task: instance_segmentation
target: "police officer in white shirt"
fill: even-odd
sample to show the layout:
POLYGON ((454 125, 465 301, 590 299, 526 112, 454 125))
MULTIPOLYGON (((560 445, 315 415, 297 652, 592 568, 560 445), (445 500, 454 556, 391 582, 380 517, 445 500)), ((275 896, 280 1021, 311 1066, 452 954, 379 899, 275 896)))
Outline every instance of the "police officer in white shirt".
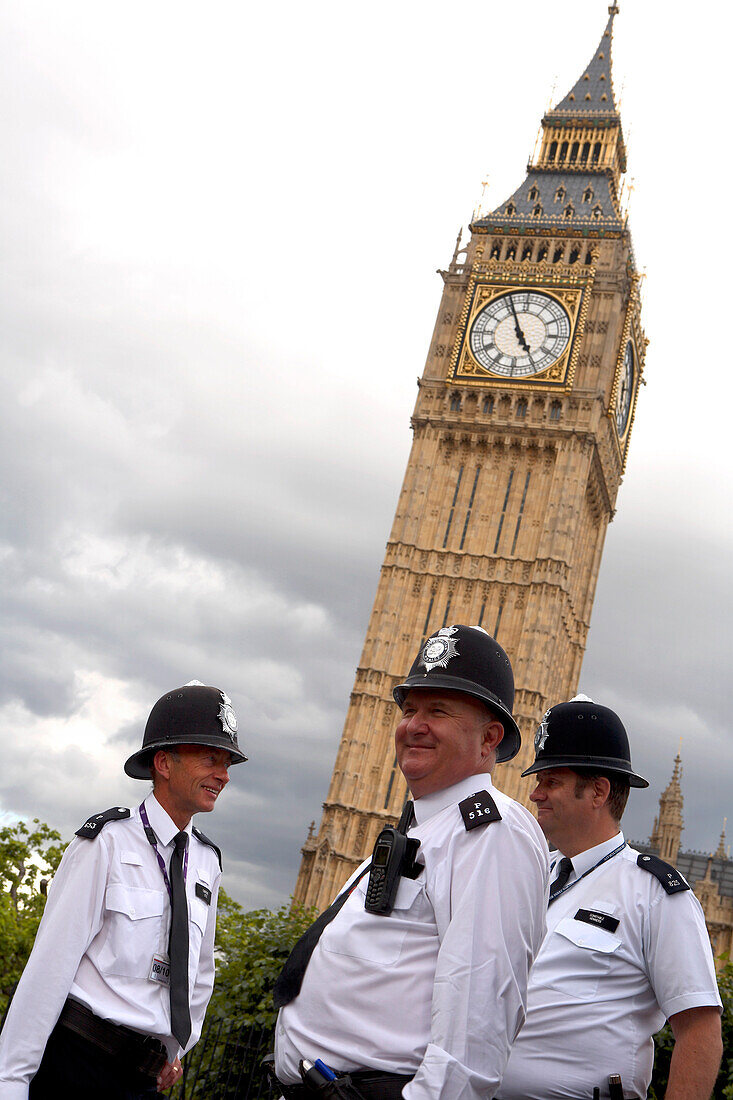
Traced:
POLYGON ((220 850, 191 823, 192 814, 211 811, 228 781, 228 766, 247 760, 238 748, 236 717, 226 694, 195 681, 162 697, 151 710, 140 749, 124 765, 128 776, 153 781, 153 790, 133 812, 120 806, 90 817, 66 851, 52 883, 35 944, 11 1004, 0 1039, 0 1097, 4 1100, 47 1100, 69 1097, 99 1100, 139 1100, 175 1083, 181 1072, 180 1057, 197 1042, 213 986, 216 907, 221 870, 220 850))
POLYGON ((523 775, 537 774, 537 784, 531 796, 543 831, 558 853, 551 882, 546 936, 530 976, 527 1019, 514 1047, 498 1097, 502 1100, 561 1100, 599 1096, 646 1097, 653 1066, 653 1035, 669 1020, 675 1039, 665 1100, 706 1100, 713 1088, 722 1053, 719 997, 710 943, 701 906, 680 873, 659 858, 634 851, 626 842, 619 824, 631 787, 648 787, 648 782, 632 771, 627 733, 616 713, 581 696, 548 709, 535 738, 536 761, 523 775))
POLYGON ((402 817, 403 834, 387 828, 377 837, 373 858, 359 867, 335 902, 295 947, 275 987, 275 1003, 280 1009, 276 1030, 275 1070, 287 1100, 306 1099, 310 1082, 332 1073, 348 1074, 365 1100, 488 1100, 499 1086, 511 1045, 524 1019, 528 973, 542 939, 549 864, 547 845, 531 813, 494 787, 491 774, 496 761, 510 760, 520 749, 520 733, 511 713, 515 685, 506 652, 479 627, 449 626, 432 635, 421 648, 406 680, 393 690, 403 715, 394 735, 397 760, 414 799, 402 817))

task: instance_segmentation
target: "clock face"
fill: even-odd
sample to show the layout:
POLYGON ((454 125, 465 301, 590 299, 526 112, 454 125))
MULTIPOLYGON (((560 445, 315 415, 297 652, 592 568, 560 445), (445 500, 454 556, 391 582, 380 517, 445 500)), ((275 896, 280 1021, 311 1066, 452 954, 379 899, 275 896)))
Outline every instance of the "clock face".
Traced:
POLYGON ((623 437, 627 429, 630 411, 634 380, 634 352, 632 342, 629 340, 625 352, 621 378, 616 400, 615 417, 617 431, 619 438, 623 437))
POLYGON ((531 290, 516 290, 490 301, 479 313, 472 326, 470 334, 470 347, 474 357, 481 366, 492 373, 506 377, 519 378, 536 375, 554 363, 566 349, 570 341, 571 327, 569 316, 561 304, 547 295, 531 290))

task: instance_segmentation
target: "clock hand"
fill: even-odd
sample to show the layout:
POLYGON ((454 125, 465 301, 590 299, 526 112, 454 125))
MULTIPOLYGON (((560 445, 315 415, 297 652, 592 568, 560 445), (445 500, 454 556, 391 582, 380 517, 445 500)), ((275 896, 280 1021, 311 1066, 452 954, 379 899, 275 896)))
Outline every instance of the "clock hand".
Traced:
POLYGON ((510 294, 509 298, 510 304, 515 321, 515 331, 518 341, 520 344, 529 355, 530 349, 520 325, 515 306, 514 305, 513 298, 510 294))

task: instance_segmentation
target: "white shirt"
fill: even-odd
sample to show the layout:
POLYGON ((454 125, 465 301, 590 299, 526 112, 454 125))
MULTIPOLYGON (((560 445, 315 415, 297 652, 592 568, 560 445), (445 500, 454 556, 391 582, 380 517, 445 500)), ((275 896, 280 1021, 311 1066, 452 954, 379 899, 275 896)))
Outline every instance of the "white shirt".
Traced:
MULTIPOLYGON (((69 995, 103 1018, 158 1038, 165 1044, 170 1062, 181 1052, 171 1033, 169 987, 149 979, 154 954, 167 952, 170 923, 170 903, 162 873, 136 808, 128 819, 108 822, 94 839, 75 838, 70 844, 53 879, 35 943, 17 989, 0 1038, 0 1095, 3 1100, 26 1100, 30 1081, 38 1069, 47 1040, 69 995)), ((213 952, 220 869, 217 854, 191 834, 190 822, 186 887, 189 915, 189 982, 192 1031, 186 1050, 197 1042, 214 982, 213 952), (197 883, 211 891, 210 905, 196 895, 197 883)), ((178 828, 151 793, 144 802, 150 824, 158 840, 158 850, 168 868, 178 828)))
POLYGON ((572 858, 573 868, 568 887, 547 909, 547 934, 530 976, 527 1018, 511 1054, 499 1096, 503 1100, 551 1100, 592 1095, 593 1086, 601 1087, 601 1097, 608 1097, 607 1076, 620 1073, 625 1096, 646 1096, 653 1065, 653 1036, 672 1014, 696 1007, 720 1005, 711 947, 701 907, 691 890, 668 895, 656 877, 637 866, 638 852, 628 846, 599 867, 597 863, 625 841, 622 834, 572 858), (607 929, 578 918, 579 910, 607 916, 607 929))
POLYGON ((364 911, 368 874, 362 878, 335 919, 326 928, 310 960, 299 995, 279 1013, 276 1034, 276 1072, 284 1082, 299 1082, 298 1060, 319 1058, 337 1070, 371 1069, 416 1076, 402 1093, 407 1100, 488 1100, 500 1082, 511 1045, 524 1018, 528 971, 542 941, 549 865, 548 847, 534 817, 524 808, 493 787, 489 774, 479 774, 415 801, 416 824, 408 834, 421 840, 417 858, 426 868, 416 880, 401 879, 392 913, 384 917, 364 911), (490 792, 503 819, 467 832, 457 803, 481 789, 490 792))

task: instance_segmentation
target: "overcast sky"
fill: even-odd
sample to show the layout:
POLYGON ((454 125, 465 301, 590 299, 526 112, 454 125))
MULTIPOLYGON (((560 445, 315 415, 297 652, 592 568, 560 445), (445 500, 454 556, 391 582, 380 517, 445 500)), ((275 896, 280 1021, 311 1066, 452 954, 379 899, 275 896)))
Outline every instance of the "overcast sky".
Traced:
MULTIPOLYGON (((520 7, 489 0, 274 3, 28 0, 1 3, 0 311, 3 393, 0 405, 0 568, 2 575, 0 706, 0 820, 38 816, 70 836, 90 812, 139 799, 146 791, 120 771, 156 698, 192 677, 221 687, 232 697, 249 763, 239 766, 213 817, 199 822, 225 849, 225 887, 248 908, 280 904, 292 892, 308 823, 320 816, 410 444, 409 420, 443 285, 439 277, 488 180, 485 209, 495 207, 521 183, 544 109, 565 94, 594 52, 608 16, 601 0, 526 0, 520 7)), ((633 792, 626 832, 645 838, 682 738, 687 846, 710 851, 729 812, 733 759, 729 722, 733 608, 730 427, 731 387, 727 133, 730 16, 720 6, 671 0, 622 0, 614 38, 614 75, 629 144, 630 216, 638 262, 645 271, 644 322, 651 341, 626 474, 607 540, 580 689, 619 711, 630 730, 635 767, 651 780, 650 792, 633 792)))

